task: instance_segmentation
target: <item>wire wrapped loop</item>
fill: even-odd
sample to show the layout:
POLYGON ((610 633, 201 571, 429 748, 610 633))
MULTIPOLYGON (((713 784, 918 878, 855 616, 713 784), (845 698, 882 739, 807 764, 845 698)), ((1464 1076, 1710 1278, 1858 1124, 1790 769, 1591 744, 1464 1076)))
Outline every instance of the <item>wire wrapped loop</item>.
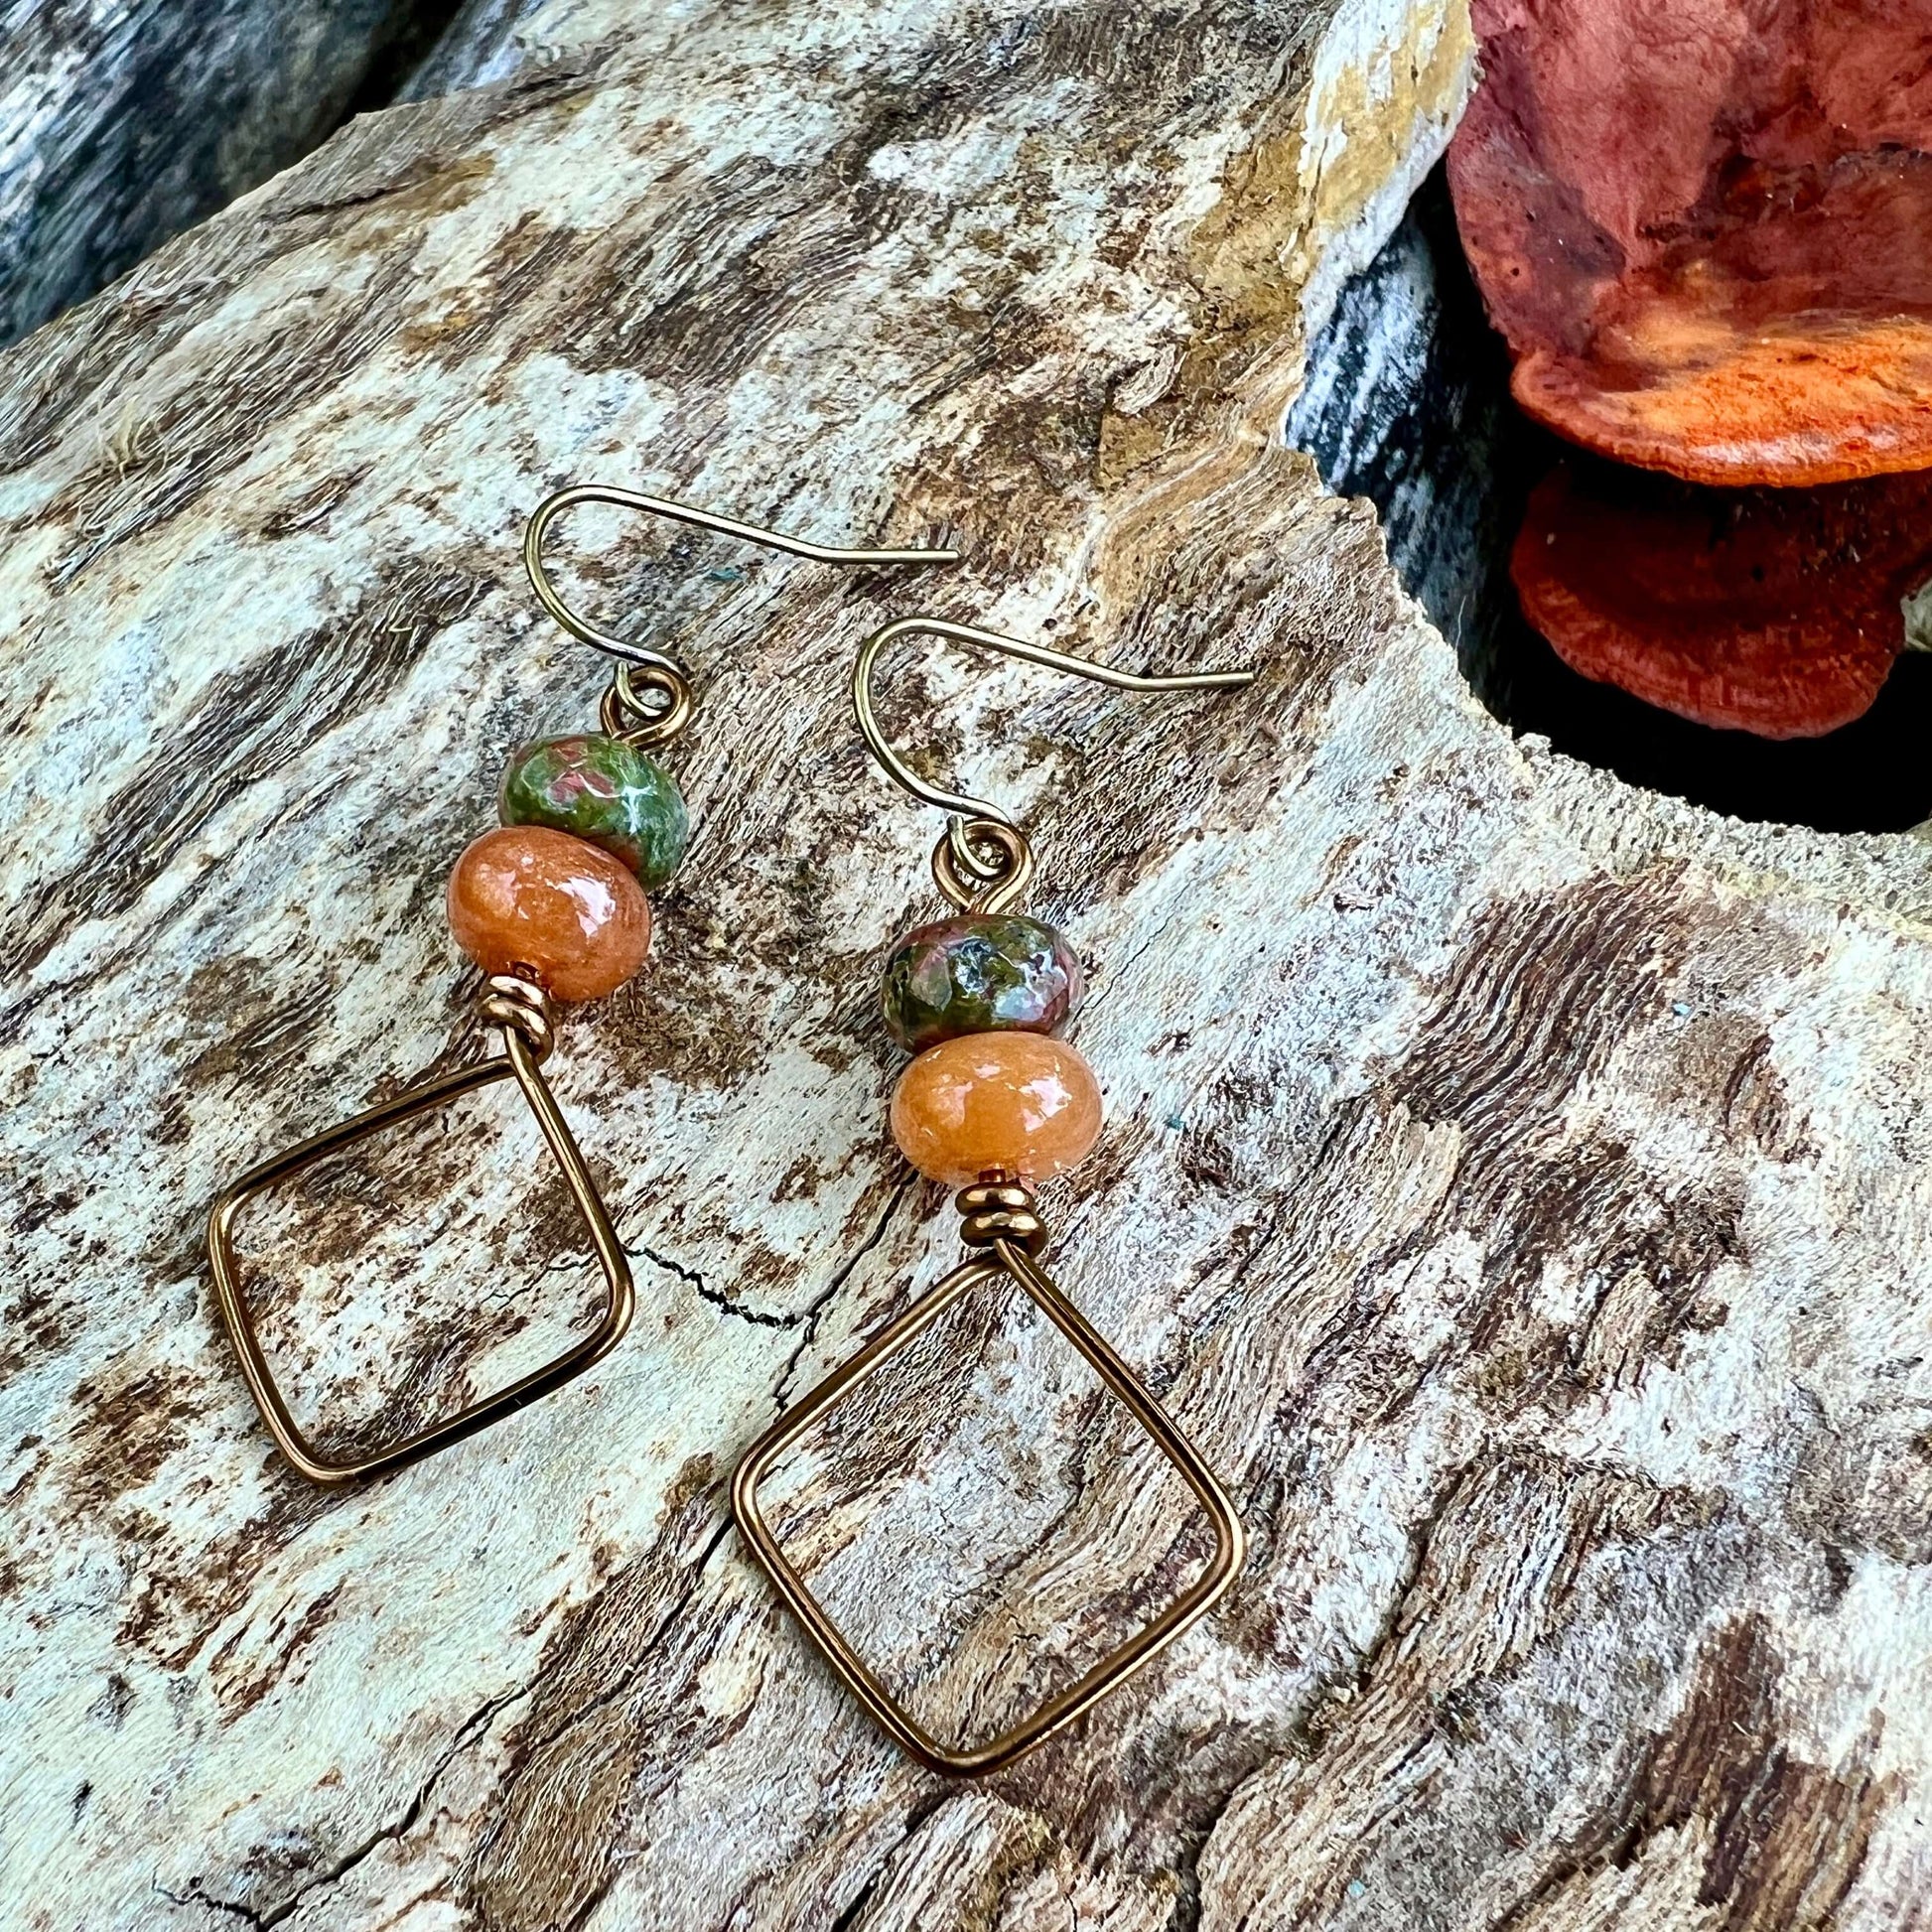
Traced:
POLYGON ((988 818, 954 819, 933 850, 932 873, 939 891, 956 908, 986 914, 997 913, 1021 902, 1035 871, 1033 850, 1024 833, 1014 826, 988 818))
POLYGON ((604 732, 640 749, 659 747, 675 739, 688 724, 696 707, 690 683, 679 671, 658 665, 642 666, 625 663, 619 667, 600 705, 600 723, 604 732), (654 693, 661 702, 652 702, 646 693, 654 693))
POLYGON ((555 1015, 547 994, 531 979, 514 974, 488 976, 476 1004, 479 1014, 487 1024, 518 1033, 539 1064, 548 1056, 555 1039, 555 1015))
POLYGON ((1047 1233, 1030 1190, 1015 1181, 982 1181, 963 1189, 955 1196, 955 1205, 962 1217, 961 1238, 968 1246, 985 1248, 1004 1241, 1036 1258, 1047 1246, 1047 1233))

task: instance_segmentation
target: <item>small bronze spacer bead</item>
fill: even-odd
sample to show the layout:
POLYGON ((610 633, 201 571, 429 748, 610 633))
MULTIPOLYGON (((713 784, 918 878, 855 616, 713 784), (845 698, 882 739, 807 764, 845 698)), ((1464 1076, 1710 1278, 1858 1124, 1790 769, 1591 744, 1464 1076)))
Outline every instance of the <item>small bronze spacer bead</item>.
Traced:
POLYGON ((983 1180, 960 1189, 955 1198, 955 1207, 964 1216, 986 1208, 1031 1209, 1035 1206, 1034 1196, 1028 1188, 1018 1182, 1001 1180, 983 1180))

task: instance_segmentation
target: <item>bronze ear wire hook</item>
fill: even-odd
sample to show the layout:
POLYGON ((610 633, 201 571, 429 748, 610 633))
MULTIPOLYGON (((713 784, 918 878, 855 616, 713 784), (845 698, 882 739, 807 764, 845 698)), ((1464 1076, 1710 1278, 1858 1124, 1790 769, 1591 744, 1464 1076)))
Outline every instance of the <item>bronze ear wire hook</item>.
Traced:
POLYGON ((892 621, 866 638, 855 662, 851 690, 855 717, 869 750, 890 777, 913 798, 949 814, 948 829, 932 856, 935 881, 946 897, 961 908, 993 914, 1019 901, 1035 868, 1030 844, 1015 819, 993 801, 933 785, 913 772, 884 734, 876 714, 873 685, 877 661, 886 648, 902 637, 926 635, 981 648, 1122 690, 1139 693, 1237 688, 1252 684, 1258 674, 1252 669, 1155 674, 1134 673, 1011 635, 932 617, 918 616, 892 621))
POLYGON ((618 734, 627 716, 633 722, 624 734, 641 746, 665 744, 688 724, 695 703, 685 669, 666 654, 600 628, 572 608, 551 581, 542 555, 545 539, 556 516, 578 504, 593 502, 640 511, 814 562, 846 566, 918 567, 959 562, 958 552, 947 548, 874 548, 827 545, 777 532, 663 497, 613 485, 574 483, 542 500, 526 525, 522 549, 524 566, 537 600, 554 621, 572 636, 621 661, 602 710, 605 730, 618 734), (654 711, 643 702, 639 686, 657 691, 665 702, 654 711))

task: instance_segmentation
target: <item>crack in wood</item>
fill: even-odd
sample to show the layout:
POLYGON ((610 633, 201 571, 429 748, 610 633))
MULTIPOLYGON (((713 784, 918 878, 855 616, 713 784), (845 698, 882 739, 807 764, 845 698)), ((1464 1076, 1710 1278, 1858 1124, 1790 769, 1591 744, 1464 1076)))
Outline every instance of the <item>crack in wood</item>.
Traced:
POLYGON ((489 1701, 465 1722, 399 1817, 374 1829, 318 1874, 266 1908, 256 1908, 242 1899, 229 1899, 207 1891, 201 1878, 194 1879, 185 1895, 174 1894, 156 1880, 154 1888, 177 1904, 198 1903, 247 1920, 262 1932, 284 1922, 316 1894, 336 1886, 383 1845, 400 1841, 418 1824, 438 1783, 458 1757, 487 1734, 499 1713, 529 1694, 530 1686, 522 1686, 489 1701))

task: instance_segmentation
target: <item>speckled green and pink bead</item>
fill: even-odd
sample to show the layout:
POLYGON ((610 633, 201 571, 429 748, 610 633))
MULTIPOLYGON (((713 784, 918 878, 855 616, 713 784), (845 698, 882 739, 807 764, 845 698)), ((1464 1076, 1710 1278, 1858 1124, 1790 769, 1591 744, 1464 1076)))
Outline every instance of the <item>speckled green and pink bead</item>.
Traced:
POLYGON ((916 1054, 946 1039, 1003 1030, 1052 1035, 1075 1014, 1085 991, 1079 958, 1055 928, 1023 915, 966 913, 914 928, 897 941, 885 970, 883 1005, 887 1025, 899 1044, 916 1054))
POLYGON ((677 871, 688 843, 688 816, 682 796, 666 771, 649 755, 613 735, 587 734, 543 739, 525 745, 513 755, 502 783, 498 811, 504 826, 541 825, 576 836, 604 849, 628 867, 647 891, 661 885, 677 871))

